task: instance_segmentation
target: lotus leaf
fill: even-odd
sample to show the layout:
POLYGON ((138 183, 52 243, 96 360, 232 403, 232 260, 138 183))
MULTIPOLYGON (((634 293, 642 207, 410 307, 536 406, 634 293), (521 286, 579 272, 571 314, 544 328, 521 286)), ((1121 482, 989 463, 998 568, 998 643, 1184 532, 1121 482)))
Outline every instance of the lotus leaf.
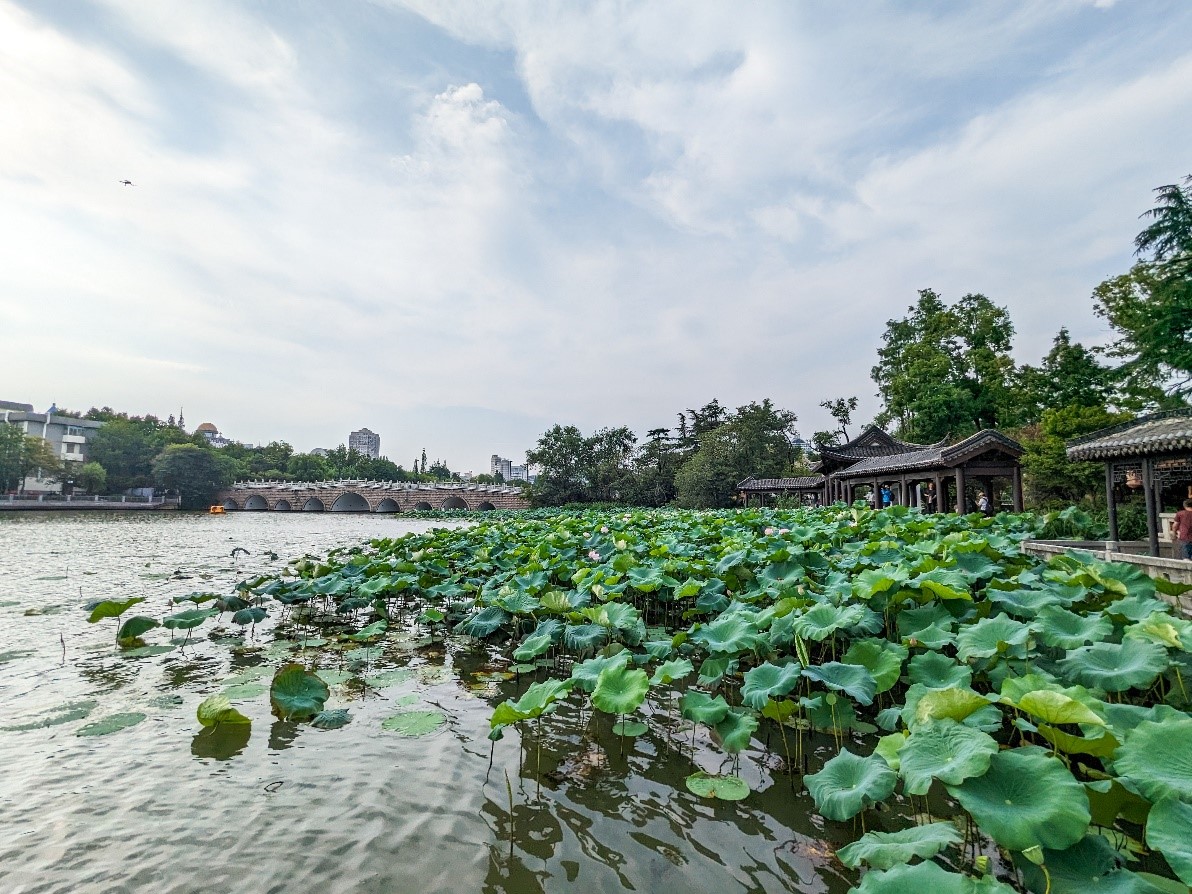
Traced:
POLYGON ((1049 724, 1040 723, 1036 731, 1059 750, 1069 754, 1088 754, 1103 758, 1110 758, 1120 743, 1112 733, 1100 728, 1095 736, 1074 735, 1049 724))
POLYGON ((680 698, 680 709, 682 717, 697 723, 701 723, 712 726, 722 721, 729 710, 729 706, 722 696, 711 697, 704 693, 697 690, 690 690, 680 698))
POLYGON ((1180 618, 1176 618, 1169 614, 1156 612, 1145 619, 1125 628, 1124 637, 1148 640, 1169 648, 1188 651, 1188 644, 1192 644, 1192 621, 1180 618))
POLYGON ((959 785, 948 785, 948 791, 972 816, 983 831, 1008 850, 1023 851, 1035 847, 1063 850, 1079 841, 1086 834, 1091 820, 1087 794, 1059 759, 1050 757, 1041 749, 1033 746, 996 753, 992 756, 988 772, 979 777, 969 778, 959 785))
POLYGON ((1146 844, 1161 852, 1178 877, 1187 885, 1192 886, 1192 804, 1173 797, 1164 797, 1151 809, 1146 825, 1146 844))
POLYGON ((754 716, 737 709, 730 709, 714 727, 726 752, 736 754, 743 750, 749 745, 752 735, 758 727, 758 721, 754 716))
POLYGON ((887 870, 899 865, 909 863, 912 858, 930 858, 950 845, 959 843, 962 837, 954 825, 942 821, 920 826, 915 826, 892 833, 870 832, 838 852, 838 856, 844 865, 856 869, 862 862, 877 870, 887 870))
POLYGON ((642 722, 623 719, 613 725, 613 733, 620 737, 635 738, 644 734, 648 731, 648 725, 642 722))
POLYGON ((1172 797, 1192 801, 1192 718, 1186 717, 1162 722, 1148 721, 1142 722, 1130 733, 1114 756, 1114 765, 1119 776, 1126 777, 1142 794, 1153 802, 1172 797))
POLYGON ((1130 596, 1118 600, 1107 605, 1104 610, 1106 614, 1119 616, 1131 621, 1142 621, 1156 612, 1169 613, 1171 608, 1167 603, 1152 596, 1130 596))
POLYGON ((625 666, 629 660, 629 652, 623 651, 610 656, 598 656, 573 665, 571 677, 580 688, 588 693, 592 692, 597 684, 600 674, 607 668, 615 666, 625 666))
POLYGON ((62 704, 46 712, 40 719, 18 724, 0 727, 0 731, 13 732, 21 732, 51 727, 86 718, 97 707, 97 702, 90 700, 84 700, 62 704))
POLYGON ((235 612, 232 618, 232 622, 242 626, 260 623, 267 617, 267 611, 263 608, 255 606, 254 607, 244 608, 235 612))
POLYGON ((263 684, 255 682, 234 684, 223 689, 222 694, 230 700, 235 701, 245 700, 257 697, 265 693, 266 688, 263 684))
POLYGON ((459 624, 455 629, 461 634, 478 638, 485 638, 493 634, 504 624, 510 620, 511 615, 503 609, 497 606, 488 606, 475 613, 459 624))
POLYGON ((990 707, 989 699, 969 689, 952 688, 935 690, 917 690, 913 687, 908 692, 905 706, 903 710, 903 720, 909 727, 936 719, 949 719, 962 722, 979 710, 990 707))
POLYGON ((1065 649, 1075 649, 1087 643, 1099 642, 1110 636, 1113 630, 1112 621, 1105 615, 1100 613, 1081 615, 1056 606, 1050 606, 1040 612, 1036 621, 1035 628, 1041 641, 1049 646, 1065 649))
POLYGON ((758 710, 763 709, 769 699, 785 696, 793 690, 801 678, 801 667, 796 663, 779 666, 766 662, 745 673, 741 693, 741 697, 745 704, 758 710))
POLYGON ((123 600, 102 600, 95 602, 89 603, 84 607, 91 612, 87 622, 95 623, 103 619, 111 617, 118 617, 134 605, 145 601, 145 597, 133 597, 123 600))
POLYGON ((918 646, 933 650, 941 649, 956 642, 957 635, 946 627, 937 624, 933 624, 916 631, 904 638, 906 646, 918 646))
POLYGON ((649 688, 649 677, 644 671, 637 669, 629 669, 623 665, 607 667, 601 671, 591 697, 592 703, 597 709, 610 714, 625 714, 633 712, 641 705, 649 688))
POLYGON ((905 646, 878 638, 870 638, 854 641, 842 658, 843 663, 863 666, 872 674, 876 683, 876 693, 880 694, 889 690, 897 683, 901 675, 903 663, 907 657, 908 651, 905 646))
POLYGON ((986 658, 1003 653, 1014 647, 1025 646, 1031 633, 1029 626, 1014 620, 1004 613, 992 618, 983 619, 972 625, 962 628, 957 636, 958 658, 962 661, 967 661, 972 658, 986 658))
POLYGON ((872 871, 865 874, 859 885, 849 890, 848 894, 1013 894, 1014 889, 990 876, 973 877, 946 871, 934 862, 928 861, 920 864, 896 866, 884 871, 872 871))
POLYGON ((983 775, 988 769, 991 757, 998 752, 997 742, 985 733, 946 718, 916 725, 898 753, 899 771, 904 780, 905 790, 910 795, 926 795, 934 778, 950 785, 956 785, 971 777, 983 775))
POLYGON ((958 664, 952 657, 939 652, 927 652, 912 657, 908 663, 908 677, 912 683, 920 684, 930 689, 967 688, 972 681, 972 670, 967 666, 958 664))
POLYGON ((413 672, 406 668, 394 668, 365 678, 365 682, 369 685, 378 689, 383 688, 407 681, 413 676, 413 672))
POLYGON ((906 585, 929 593, 941 599, 950 600, 972 600, 969 590, 970 582, 964 573, 952 569, 936 568, 908 580, 906 585))
POLYGON ((818 642, 828 638, 837 632, 859 623, 864 619, 866 612, 864 606, 857 604, 838 606, 820 602, 793 620, 794 631, 803 638, 818 642))
POLYGON ((328 709, 320 712, 312 718, 311 725, 318 729, 329 730, 339 729, 351 722, 351 718, 348 709, 328 709))
POLYGON ((563 634, 563 642, 567 648, 577 652, 589 652, 599 648, 604 645, 608 637, 608 629, 600 625, 589 623, 590 624, 567 625, 563 634))
POLYGON ((896 624, 899 634, 904 637, 912 636, 918 631, 930 626, 935 626, 948 631, 953 630, 956 624, 956 618, 947 607, 937 601, 922 606, 904 609, 898 613, 896 624))
POLYGON ((723 615, 715 621, 702 626, 691 634, 691 640, 704 646, 712 656, 723 655, 730 656, 757 649, 761 639, 756 625, 737 613, 733 615, 723 615))
POLYGON ((863 705, 871 705, 876 691, 876 681, 867 669, 858 665, 845 664, 838 662, 829 662, 823 665, 806 668, 801 672, 808 678, 822 683, 833 690, 843 691, 863 705))
POLYGON ((198 627, 207 619, 219 613, 218 609, 192 609, 166 616, 162 622, 162 626, 168 629, 192 629, 198 627))
POLYGON ((517 701, 508 700, 497 706, 490 719, 490 724, 493 728, 540 716, 558 698, 567 694, 576 683, 570 680, 551 680, 532 684, 517 701))
POLYGON ((748 784, 743 780, 734 776, 716 776, 700 771, 687 777, 686 786, 693 793, 701 797, 732 801, 742 800, 748 795, 750 790, 748 784))
POLYGON ((1044 610, 1057 606, 1061 601, 1057 595, 1045 590, 1021 589, 1004 590, 1000 589, 990 589, 989 598, 991 602, 1009 614, 1019 618, 1036 619, 1044 610))
POLYGON ((353 678, 355 675, 349 671, 327 668, 319 668, 314 673, 329 686, 342 684, 353 678))
POLYGON ((711 687, 718 683, 726 674, 734 673, 739 663, 736 659, 726 657, 705 659, 700 665, 697 682, 702 686, 711 687))
POLYGON ((270 700, 274 713, 281 719, 304 719, 312 717, 319 713, 330 694, 327 683, 314 674, 307 672, 301 664, 291 663, 279 669, 273 679, 270 690, 270 700))
POLYGON ((1087 894, 1090 890, 1104 894, 1161 894, 1158 890, 1137 875, 1121 868, 1125 858, 1101 835, 1089 835, 1066 850, 1059 851, 1047 849, 1042 850, 1043 864, 1048 870, 1046 877, 1041 869, 1029 860, 1021 857, 1015 860, 1029 889, 1041 893, 1049 887, 1053 894, 1087 894))
POLYGON ((880 738, 874 749, 874 754, 880 756, 892 770, 898 771, 900 767, 900 759, 898 752, 906 741, 908 735, 903 732, 895 732, 880 738))
POLYGON ((1088 687, 1102 689, 1108 692, 1119 692, 1134 688, 1147 688, 1169 664, 1165 648, 1157 644, 1137 639, 1129 639, 1119 643, 1100 642, 1071 651, 1058 665, 1067 678, 1088 687))
POLYGON ((400 712, 385 719, 382 723, 382 728, 388 731, 395 732, 405 737, 419 737, 437 731, 446 723, 446 716, 440 711, 426 710, 428 711, 410 711, 400 712))
POLYGON ((1016 704, 1018 709, 1027 713, 1043 723, 1055 725, 1062 724, 1087 724, 1104 727, 1106 721, 1085 704, 1063 693, 1051 690, 1037 690, 1023 694, 1016 704))
POLYGON ((529 636, 513 653, 514 661, 525 662, 531 661, 549 650, 552 644, 552 638, 547 633, 529 636))
POLYGON ((158 620, 145 616, 137 615, 131 617, 122 623, 118 633, 118 640, 130 640, 138 638, 149 630, 160 626, 158 620))
POLYGON ((695 671, 689 659, 677 659, 665 662, 657 667, 650 679, 651 685, 667 684, 685 678, 695 671))
POLYGON ((121 656, 125 658, 134 658, 151 657, 168 653, 174 650, 174 645, 158 644, 142 646, 124 650, 121 656))
POLYGON ((866 808, 884 800, 893 793, 898 777, 881 758, 875 756, 861 757, 846 749, 826 763, 820 772, 805 777, 805 783, 820 813, 828 819, 843 821, 851 818, 866 808))
POLYGON ((136 725, 146 719, 146 714, 138 712, 128 712, 111 715, 101 720, 90 723, 82 727, 76 732, 77 736, 84 737, 108 735, 136 725))
POLYGON ((225 694, 218 694, 209 697, 200 703, 196 711, 196 716, 201 725, 205 727, 216 726, 222 723, 250 723, 250 719, 232 706, 229 697, 225 694))

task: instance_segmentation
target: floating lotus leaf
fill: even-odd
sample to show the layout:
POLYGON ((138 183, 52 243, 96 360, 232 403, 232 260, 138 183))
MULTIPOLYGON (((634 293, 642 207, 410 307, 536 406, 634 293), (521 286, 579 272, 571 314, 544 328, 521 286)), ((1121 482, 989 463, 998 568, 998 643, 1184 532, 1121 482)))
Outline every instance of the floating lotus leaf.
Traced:
POLYGON ((915 826, 892 833, 870 832, 836 853, 844 865, 856 869, 863 862, 876 870, 886 870, 910 862, 912 858, 930 858, 950 845, 959 843, 963 838, 953 824, 944 822, 937 822, 919 826, 915 826))
POLYGON ((806 776, 805 783, 821 814, 830 820, 843 821, 850 819, 868 807, 884 800, 893 793, 897 779, 896 775, 880 757, 861 757, 845 749, 826 763, 820 772, 806 776))
POLYGON ((134 658, 151 657, 168 653, 175 650, 175 646, 164 644, 152 644, 124 650, 121 654, 121 657, 128 658, 134 658))
POLYGON ((1040 611, 1035 626, 1040 640, 1047 645, 1057 648, 1070 649, 1078 648, 1084 644, 1103 641, 1112 634, 1113 624, 1109 617, 1101 613, 1091 613, 1087 615, 1081 615, 1056 606, 1050 606, 1040 611))
POLYGON ((148 631, 159 626, 159 622, 155 619, 147 616, 135 615, 124 621, 119 628, 118 639, 123 640, 129 640, 138 638, 148 631))
POLYGON ((145 601, 145 597, 133 597, 123 600, 102 600, 95 602, 89 603, 84 607, 91 612, 87 622, 95 623, 103 619, 111 617, 119 617, 132 606, 145 601))
POLYGON ((1192 886, 1192 804, 1170 797, 1159 800, 1151 810, 1146 822, 1146 843, 1162 854, 1176 874, 1186 885, 1192 886))
POLYGON ((912 657, 908 663, 907 674, 911 682, 920 684, 930 689, 967 688, 972 681, 972 671, 968 666, 959 664, 948 655, 938 652, 927 652, 912 657))
POLYGON ((315 671, 315 674, 328 685, 339 685, 346 682, 356 676, 352 673, 344 670, 325 668, 321 668, 315 671))
POLYGON ((1142 794, 1153 802, 1169 797, 1179 798, 1192 801, 1192 718, 1160 722, 1148 721, 1139 724, 1129 735, 1114 756, 1114 766, 1118 775, 1127 778, 1142 794))
POLYGON ((748 784, 743 780, 734 776, 716 776, 700 771, 687 777, 686 786, 693 793, 701 797, 732 801, 742 800, 748 795, 750 790, 748 784))
POLYGON ((196 628, 209 618, 219 613, 218 609, 192 609, 166 616, 162 622, 162 626, 168 629, 175 629, 184 630, 196 628))
POLYGON ((225 694, 217 694, 209 697, 200 703, 196 711, 196 717, 203 727, 215 726, 222 723, 250 723, 250 719, 232 706, 229 697, 225 694))
POLYGON ((1026 644, 1031 632, 1029 626, 1014 620, 1004 613, 995 617, 983 619, 972 625, 962 628, 957 636, 958 658, 962 661, 967 661, 972 658, 987 658, 1026 644))
POLYGON ((239 701, 254 698, 264 694, 266 688, 263 684, 256 682, 250 682, 231 685, 224 688, 222 694, 232 701, 239 701))
POLYGON ((101 720, 90 723, 82 727, 76 732, 76 736, 87 737, 108 735, 136 725, 146 719, 146 714, 138 712, 130 712, 111 715, 101 720))
POLYGON ((758 710, 763 709, 769 699, 783 697, 792 691, 801 679, 802 669, 798 662, 780 666, 767 662, 746 672, 741 690, 741 697, 745 704, 758 710))
POLYGON ((897 684, 902 672, 902 666, 908 654, 907 648, 903 645, 878 638, 867 638, 853 642, 842 658, 843 663, 865 667, 872 675, 876 683, 876 693, 880 694, 887 691, 897 684))
POLYGON ((311 720, 311 725, 318 729, 329 730, 339 729, 351 722, 351 718, 348 709, 329 709, 322 711, 311 720))
POLYGON ((270 690, 270 700, 274 712, 280 719, 304 719, 312 717, 320 712, 330 693, 327 683, 314 674, 307 672, 301 664, 291 663, 280 668, 273 678, 270 690))
POLYGON ((758 727, 758 720, 752 715, 736 709, 730 709, 714 728, 726 752, 736 754, 748 747, 752 736, 758 727))
POLYGON ((446 722, 446 716, 440 711, 428 710, 426 711, 410 711, 400 712, 385 719, 382 723, 382 728, 406 737, 418 737, 432 733, 441 728, 446 722))
POLYGON ((935 720, 915 726, 898 751, 899 771, 904 780, 905 792, 914 795, 926 795, 934 778, 953 786, 973 777, 983 775, 988 769, 991 757, 998 752, 998 743, 988 734, 951 720, 935 720))
POLYGON ((823 665, 806 668, 801 672, 808 678, 822 683, 833 690, 844 692, 863 705, 872 704, 877 685, 874 678, 867 669, 858 665, 845 664, 838 662, 829 662, 823 665))
POLYGON ((592 703, 597 709, 610 714, 625 714, 633 712, 642 704, 649 689, 649 677, 644 671, 637 669, 629 669, 622 665, 605 668, 600 674, 591 696, 592 703))
POLYGON ((793 620, 794 631, 802 638, 819 642, 828 638, 838 631, 859 623, 865 618, 866 608, 859 604, 851 604, 840 606, 820 602, 793 620))
POLYGON ((1036 865, 1024 857, 1017 857, 1015 861, 1030 891, 1044 892, 1050 887, 1052 894, 1088 894, 1091 890, 1103 894, 1160 894, 1159 890, 1137 875, 1121 868, 1125 858, 1102 835, 1089 835, 1069 848, 1061 851, 1046 849, 1042 850, 1043 864, 1047 869, 1047 875, 1036 865))
POLYGON ((1120 692, 1133 688, 1145 688, 1150 686, 1169 663, 1165 649, 1157 644, 1137 639, 1128 639, 1119 644, 1100 642, 1071 651, 1058 665, 1067 678, 1088 687, 1102 689, 1108 692, 1120 692))
POLYGON ((372 687, 379 689, 405 682, 413 677, 413 671, 406 668, 394 668, 365 678, 365 682, 372 687))
POLYGON ((657 667, 650 679, 651 685, 667 684, 685 678, 695 671, 689 659, 678 659, 665 662, 657 667))
POLYGON ((895 866, 885 871, 871 871, 865 874, 859 885, 849 890, 848 894, 1014 894, 1014 889, 990 876, 973 877, 946 871, 934 862, 929 861, 918 864, 895 866))
POLYGON ((97 707, 97 702, 89 700, 64 703, 49 710, 38 719, 22 723, 0 727, 0 731, 11 732, 21 732, 51 727, 86 718, 97 707))
POLYGON ((552 638, 547 633, 529 636, 513 653, 514 660, 520 662, 528 662, 547 652, 552 645, 552 638))
POLYGON ((1079 841, 1087 832, 1091 818, 1086 792, 1059 759, 1048 756, 1042 748, 1029 747, 999 752, 991 757, 989 771, 982 776, 967 779, 959 785, 948 785, 948 791, 972 816, 983 831, 1008 850, 1023 851, 1035 847, 1063 850, 1079 841))
POLYGON ((690 690, 684 694, 680 700, 680 708, 682 717, 691 721, 711 726, 721 722, 729 710, 729 706, 723 697, 719 696, 713 697, 697 690, 690 690))
POLYGON ((620 737, 635 738, 646 733, 649 729, 647 724, 639 721, 634 721, 626 719, 622 719, 613 725, 613 733, 620 737))

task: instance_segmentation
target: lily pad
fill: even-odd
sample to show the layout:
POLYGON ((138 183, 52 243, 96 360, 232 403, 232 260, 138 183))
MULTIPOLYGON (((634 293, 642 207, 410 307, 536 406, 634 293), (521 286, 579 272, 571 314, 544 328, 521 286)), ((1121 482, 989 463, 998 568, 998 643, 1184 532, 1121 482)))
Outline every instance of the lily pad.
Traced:
POLYGON ((948 846, 960 842, 963 838, 952 823, 936 822, 921 826, 915 826, 892 833, 870 832, 838 852, 838 856, 843 864, 854 869, 864 863, 875 869, 884 870, 909 862, 913 858, 930 858, 948 846))
POLYGON ((718 776, 701 771, 690 775, 686 779, 686 786, 693 793, 700 797, 731 801, 741 800, 748 796, 750 789, 748 783, 736 776, 718 776))
POLYGON ((329 686, 320 677, 305 670, 301 664, 291 663, 281 668, 274 677, 270 689, 270 699, 275 714, 282 719, 304 719, 312 717, 319 713, 330 694, 329 686))
POLYGON ((146 719, 146 715, 139 712, 128 712, 115 714, 98 721, 87 724, 76 731, 76 735, 81 737, 100 736, 111 734, 136 725, 146 719))
POLYGON ((981 776, 988 770, 991 757, 998 752, 998 743, 987 734, 952 720, 935 720, 915 727, 898 752, 900 774, 904 779, 906 793, 914 795, 926 795, 934 778, 948 784, 959 784, 972 777, 981 776))
POLYGON ((412 711, 400 712, 382 721, 382 728, 406 737, 418 737, 432 733, 441 728, 446 722, 446 716, 440 711, 429 710, 425 711, 412 711))
POLYGON ((642 722, 623 719, 613 725, 613 733, 618 736, 633 738, 643 735, 648 731, 648 725, 642 722))
POLYGON ((591 696, 592 703, 597 709, 610 714, 625 714, 633 712, 642 704, 649 687, 649 678, 645 672, 637 669, 629 669, 623 666, 608 667, 601 672, 591 696))
POLYGON ((321 668, 315 671, 317 676, 329 685, 339 685, 346 682, 356 676, 349 671, 327 668, 321 668))
POLYGON ((414 672, 405 668, 396 668, 387 670, 365 678, 365 682, 372 687, 379 689, 384 688, 404 682, 411 679, 414 675, 414 672))
POLYGON ((266 689, 263 683, 255 682, 235 684, 224 688, 222 694, 232 701, 240 701, 255 698, 265 693, 266 689))
POLYGON ((97 702, 89 700, 66 703, 48 711, 38 719, 22 723, 0 727, 0 731, 13 732, 22 732, 55 726, 86 718, 97 707, 97 702))
POLYGON ((806 776, 805 783, 821 814, 831 820, 844 821, 852 818, 865 809, 884 800, 893 793, 898 777, 881 758, 875 756, 861 757, 846 749, 826 763, 820 772, 806 776))

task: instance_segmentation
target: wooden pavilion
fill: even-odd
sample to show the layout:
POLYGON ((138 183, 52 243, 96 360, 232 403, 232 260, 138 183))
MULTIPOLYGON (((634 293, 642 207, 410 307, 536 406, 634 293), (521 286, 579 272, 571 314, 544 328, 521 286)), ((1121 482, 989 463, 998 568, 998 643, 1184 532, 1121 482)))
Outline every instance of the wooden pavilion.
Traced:
POLYGON ((1117 506, 1120 497, 1132 490, 1142 489, 1145 505, 1150 556, 1159 556, 1160 514, 1165 501, 1179 507, 1183 500, 1192 496, 1192 410, 1185 409, 1140 417, 1133 421, 1100 430, 1067 443, 1066 455, 1070 461, 1103 461, 1105 465, 1105 481, 1111 543, 1119 541, 1117 506))
POLYGON ((736 490, 744 506, 749 507, 751 496, 759 499, 764 504, 765 497, 794 496, 799 498, 802 502, 814 505, 823 505, 823 499, 825 479, 823 475, 779 478, 756 478, 752 476, 737 484, 736 490))

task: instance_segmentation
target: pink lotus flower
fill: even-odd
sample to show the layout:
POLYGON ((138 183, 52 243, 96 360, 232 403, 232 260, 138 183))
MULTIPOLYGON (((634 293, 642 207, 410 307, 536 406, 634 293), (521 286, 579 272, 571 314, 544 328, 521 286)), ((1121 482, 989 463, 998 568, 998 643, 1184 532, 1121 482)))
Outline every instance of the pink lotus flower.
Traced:
POLYGON ((778 532, 780 535, 784 535, 790 532, 788 528, 780 528, 778 532))
POLYGON ((591 561, 596 562, 601 561, 601 556, 599 552, 595 550, 590 550, 588 553, 588 557, 591 561))
POLYGON ((772 527, 767 527, 764 531, 764 536, 771 536, 775 533, 775 529, 772 527))
POLYGON ((586 531, 581 534, 585 538, 589 538, 591 537, 591 533, 586 531))
POLYGON ((606 526, 602 526, 600 530, 602 532, 601 533, 605 534, 609 533, 610 529, 606 526))

